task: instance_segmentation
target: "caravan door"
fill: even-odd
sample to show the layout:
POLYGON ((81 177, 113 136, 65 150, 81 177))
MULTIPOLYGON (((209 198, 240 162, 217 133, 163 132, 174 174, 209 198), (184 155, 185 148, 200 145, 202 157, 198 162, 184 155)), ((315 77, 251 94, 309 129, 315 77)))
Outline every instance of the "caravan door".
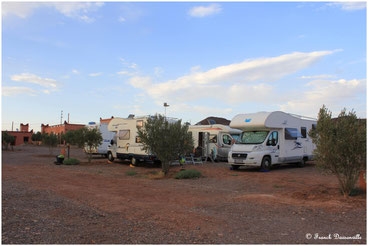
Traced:
POLYGON ((269 151, 270 151, 272 165, 273 164, 279 163, 280 150, 279 131, 275 130, 271 131, 270 132, 268 138, 266 142, 266 145, 269 151))
POLYGON ((284 131, 284 141, 283 152, 284 154, 283 158, 283 162, 297 162, 301 160, 303 156, 304 147, 303 145, 303 141, 301 141, 301 135, 298 129, 299 128, 285 128, 284 131))

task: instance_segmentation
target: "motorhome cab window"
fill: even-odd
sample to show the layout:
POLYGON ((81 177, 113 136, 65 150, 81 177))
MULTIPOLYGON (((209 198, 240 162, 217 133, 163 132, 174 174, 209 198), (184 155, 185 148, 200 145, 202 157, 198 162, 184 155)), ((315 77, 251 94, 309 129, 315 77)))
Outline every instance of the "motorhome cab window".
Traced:
POLYGON ((298 130, 295 128, 285 128, 285 139, 288 140, 296 140, 298 136, 298 130))
POLYGON ((122 140, 129 140, 130 138, 130 130, 119 130, 119 139, 122 140))
POLYGON ((274 146, 277 145, 278 141, 278 133, 279 132, 276 131, 272 132, 269 136, 267 143, 267 145, 272 146, 270 145, 274 146))
POLYGON ((307 131, 306 127, 301 127, 301 132, 302 138, 306 138, 307 136, 307 131))
POLYGON ((137 128, 139 128, 143 127, 143 120, 137 120, 136 124, 137 126, 137 128))
POLYGON ((234 140, 235 138, 235 141, 239 141, 240 139, 240 134, 231 134, 231 136, 234 140))
POLYGON ((240 140, 242 144, 260 144, 264 142, 269 132, 270 131, 247 131, 242 133, 241 138, 240 140))
POLYGON ((223 143, 227 145, 231 145, 232 137, 231 139, 230 135, 223 135, 223 143))
POLYGON ((217 143, 217 135, 210 135, 209 138, 209 142, 212 143, 217 143))

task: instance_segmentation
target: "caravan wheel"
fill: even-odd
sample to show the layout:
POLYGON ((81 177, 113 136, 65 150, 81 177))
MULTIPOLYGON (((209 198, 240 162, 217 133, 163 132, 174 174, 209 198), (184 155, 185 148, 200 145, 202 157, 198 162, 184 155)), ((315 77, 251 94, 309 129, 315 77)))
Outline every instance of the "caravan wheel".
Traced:
POLYGON ((300 167, 300 168, 305 166, 306 162, 306 158, 303 158, 298 164, 297 162, 297 166, 300 167))
POLYGON ((109 161, 113 162, 114 160, 114 158, 111 152, 108 152, 107 157, 109 161))

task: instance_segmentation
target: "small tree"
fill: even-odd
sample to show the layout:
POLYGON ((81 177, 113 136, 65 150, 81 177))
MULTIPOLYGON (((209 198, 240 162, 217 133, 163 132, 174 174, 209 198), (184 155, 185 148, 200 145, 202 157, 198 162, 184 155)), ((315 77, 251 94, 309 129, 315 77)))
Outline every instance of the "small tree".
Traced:
POLYGON ((162 170, 165 175, 169 172, 170 162, 188 153, 190 153, 193 148, 193 142, 192 135, 188 131, 188 125, 182 125, 180 120, 173 123, 169 123, 166 118, 160 115, 156 115, 153 117, 148 118, 146 123, 144 127, 138 129, 138 135, 140 138, 143 145, 143 150, 150 152, 156 156, 160 160, 162 164, 162 170))
POLYGON ((49 147, 50 156, 52 153, 53 155, 53 148, 57 146, 58 140, 58 136, 53 133, 49 134, 45 133, 44 135, 43 133, 42 139, 42 143, 47 146, 49 147))
POLYGON ((31 138, 33 142, 34 141, 42 141, 42 136, 41 132, 36 132, 38 133, 33 133, 31 138))
POLYGON ((98 129, 95 128, 91 129, 86 128, 86 129, 84 132, 84 145, 86 149, 86 152, 88 156, 88 160, 90 163, 92 156, 93 150, 95 149, 102 143, 103 139, 101 133, 98 129))
POLYGON ((315 130, 310 131, 310 135, 313 141, 316 145, 315 155, 316 157, 317 165, 326 171, 333 173, 337 178, 339 182, 340 188, 345 197, 347 197, 355 186, 360 172, 365 168, 366 156, 366 123, 361 120, 357 119, 356 113, 353 111, 347 113, 344 108, 336 119, 331 119, 331 112, 323 105, 319 112, 317 125, 315 130))
POLYGON ((2 145, 5 146, 5 150, 8 150, 8 145, 11 144, 9 145, 14 145, 15 143, 15 137, 9 134, 5 131, 3 131, 2 134, 2 145))

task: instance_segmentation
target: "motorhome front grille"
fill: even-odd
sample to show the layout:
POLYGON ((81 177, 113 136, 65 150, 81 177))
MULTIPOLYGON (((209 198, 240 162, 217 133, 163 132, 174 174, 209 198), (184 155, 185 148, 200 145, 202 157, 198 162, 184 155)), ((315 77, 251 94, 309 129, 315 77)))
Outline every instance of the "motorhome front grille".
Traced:
POLYGON ((241 153, 233 153, 232 156, 234 158, 240 158, 245 159, 247 156, 247 154, 241 153))

